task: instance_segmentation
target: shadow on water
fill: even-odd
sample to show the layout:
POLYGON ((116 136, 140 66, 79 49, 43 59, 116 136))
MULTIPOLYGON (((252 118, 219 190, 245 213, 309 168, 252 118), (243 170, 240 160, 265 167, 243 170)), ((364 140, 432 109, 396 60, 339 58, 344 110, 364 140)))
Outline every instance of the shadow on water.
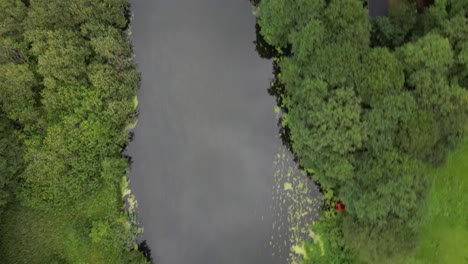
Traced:
MULTIPOLYGON (((258 22, 258 17, 255 26, 256 38, 254 42, 256 51, 261 58, 266 59, 272 59, 273 69, 272 73, 273 77, 267 90, 270 95, 275 97, 276 104, 282 112, 287 114, 289 110, 285 104, 283 104, 283 99, 288 96, 285 86, 279 78, 281 72, 280 63, 281 59, 289 57, 292 55, 292 47, 289 45, 280 50, 269 44, 261 34, 261 28, 258 22)), ((295 162, 300 170, 306 171, 304 167, 301 165, 300 160, 297 154, 293 149, 290 128, 282 125, 284 117, 280 116, 278 119, 277 125, 282 143, 292 154, 295 162)), ((313 180, 322 195, 324 191, 320 183, 313 178, 313 173, 306 172, 309 179, 313 180)), ((255 7, 259 4, 261 0, 250 0, 251 4, 255 7)))
POLYGON ((138 251, 141 252, 148 262, 153 263, 154 263, 151 253, 151 249, 150 248, 147 244, 146 240, 143 240, 138 246, 138 251))
MULTIPOLYGON (((280 69, 279 60, 280 57, 289 57, 291 54, 291 47, 289 46, 283 49, 281 53, 273 46, 268 43, 261 34, 261 29, 257 18, 257 21, 255 25, 256 39, 254 42, 256 51, 261 58, 266 59, 273 59, 273 78, 268 89, 267 90, 270 95, 275 97, 276 104, 284 113, 288 113, 288 109, 283 103, 283 99, 286 95, 286 90, 284 84, 282 84, 278 77, 280 73, 280 69)), ((280 117, 277 124, 279 128, 280 137, 284 146, 285 146, 293 153, 291 144, 289 128, 281 125, 284 118, 280 117)), ((259 0, 251 0, 254 1, 259 2, 259 0)), ((296 161, 297 157, 294 155, 296 161)))

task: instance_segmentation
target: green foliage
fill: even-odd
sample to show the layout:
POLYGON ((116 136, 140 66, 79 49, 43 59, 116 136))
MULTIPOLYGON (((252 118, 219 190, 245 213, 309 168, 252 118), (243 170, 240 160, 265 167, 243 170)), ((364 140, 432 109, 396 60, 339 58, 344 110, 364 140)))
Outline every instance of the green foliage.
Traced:
POLYGON ((6 63, 8 64, 0 64, 0 104, 11 120, 19 121, 22 124, 29 124, 37 119, 38 115, 36 107, 35 95, 33 90, 37 84, 37 80, 28 65, 22 64, 6 63))
POLYGON ((84 23, 101 24, 112 26, 118 29, 123 29, 127 26, 128 22, 125 16, 124 9, 128 6, 128 1, 124 0, 106 0, 102 1, 88 0, 64 1, 53 1, 29 0, 28 15, 23 23, 27 29, 32 29, 55 30, 61 28, 65 28, 76 29, 84 23))
MULTIPOLYGON (((118 264, 137 263, 146 263, 142 255, 132 249, 126 249, 124 245, 127 238, 126 220, 125 216, 120 214, 115 206, 107 209, 114 213, 110 214, 106 211, 88 218, 82 214, 88 206, 87 199, 72 210, 49 212, 28 208, 15 204, 3 214, 3 220, 0 224, 1 239, 0 252, 3 263, 55 263, 99 263, 114 263, 118 264), (101 235, 100 240, 95 238, 97 234, 101 235)), ((102 202, 107 202, 95 196, 89 199, 97 199, 102 202)))
POLYGON ((419 34, 418 27, 418 22, 417 11, 414 4, 409 5, 399 5, 396 9, 392 10, 388 16, 380 18, 373 22, 373 33, 371 37, 375 46, 386 46, 392 48, 400 46, 412 38, 414 34, 419 34))
MULTIPOLYGON (((281 54, 274 60, 277 66, 278 94, 283 112, 287 113, 287 122, 282 123, 289 132, 290 143, 302 166, 315 172, 314 178, 324 190, 331 191, 347 205, 347 210, 335 225, 341 233, 338 237, 331 229, 324 229, 328 219, 318 225, 318 232, 330 233, 330 241, 321 244, 336 243, 342 246, 329 249, 335 256, 317 257, 314 263, 340 263, 342 251, 357 253, 355 262, 382 263, 382 258, 390 263, 399 260, 416 245, 422 213, 420 203, 425 200, 430 181, 426 168, 442 164, 450 151, 460 145, 465 137, 465 127, 468 122, 468 63, 467 1, 438 1, 423 13, 418 13, 413 2, 393 10, 388 17, 369 19, 366 10, 358 0, 305 1, 263 0, 258 6, 260 31, 269 45, 290 48, 290 52, 281 54)), ((305 247, 318 249, 316 244, 305 247)))
POLYGON ((128 161, 120 155, 129 138, 128 127, 135 122, 136 111, 134 102, 140 78, 131 59, 131 45, 124 31, 128 24, 127 12, 128 4, 127 0, 28 1, 0 0, 0 7, 8 10, 0 15, 0 77, 0 106, 5 114, 0 120, 0 206, 10 202, 0 224, 0 258, 7 263, 145 263, 143 255, 135 251, 135 238, 141 230, 137 225, 134 210, 125 210, 120 181, 128 168, 128 161))
POLYGON ((95 221, 92 223, 92 227, 89 236, 91 239, 92 243, 97 243, 97 244, 101 243, 106 244, 110 243, 114 238, 112 237, 116 234, 111 233, 113 232, 113 228, 111 226, 108 222, 99 221, 95 221))
POLYGON ((324 12, 324 16, 320 19, 326 25, 328 37, 324 43, 352 44, 354 48, 364 50, 369 46, 370 29, 370 25, 367 14, 368 14, 367 10, 362 7, 363 6, 362 1, 356 0, 348 1, 350 0, 331 0, 324 12))
POLYGON ((400 149, 404 152, 412 155, 416 158, 422 160, 426 160, 426 156, 431 154, 437 143, 440 138, 439 128, 434 117, 430 112, 420 111, 416 111, 412 116, 408 123, 399 132, 397 138, 397 143, 400 149))
POLYGON ((400 95, 396 95, 383 97, 378 100, 370 111, 367 111, 363 118, 365 119, 367 123, 372 124, 368 129, 369 135, 365 146, 369 150, 378 155, 380 155, 383 151, 392 150, 398 139, 397 133, 400 129, 402 124, 410 124, 410 120, 416 108, 416 102, 409 92, 402 92, 400 95))
POLYGON ((293 6, 290 2, 282 0, 272 0, 268 2, 264 1, 260 2, 258 10, 258 15, 262 18, 259 22, 261 26, 261 32, 265 39, 270 43, 274 45, 281 46, 285 46, 287 42, 289 33, 288 29, 294 26, 294 13, 293 6), (272 23, 267 26, 265 26, 269 23, 272 23))
POLYGON ((21 22, 25 18, 26 14, 26 8, 24 2, 20 0, 4 0, 0 2, 0 8, 2 11, 0 14, 0 35, 14 35, 19 33, 22 29, 21 22))
POLYGON ((400 62, 395 58, 394 54, 385 48, 374 48, 363 58, 362 73, 359 75, 364 79, 360 80, 360 84, 357 89, 363 102, 373 107, 378 107, 380 99, 395 95, 402 94, 405 77, 400 62))
POLYGON ((465 102, 466 92, 457 85, 450 85, 450 72, 453 67, 454 55, 449 40, 438 35, 429 34, 412 43, 406 45, 398 50, 399 55, 404 63, 407 79, 407 83, 413 90, 412 92, 421 111, 416 111, 412 121, 402 128, 399 140, 399 148, 405 152, 417 158, 432 164, 439 164, 444 161, 448 151, 464 140, 464 129, 466 122, 467 106, 465 102))
POLYGON ((420 163, 409 158, 399 153, 398 152, 384 152, 377 156, 369 153, 364 157, 356 170, 355 178, 340 189, 340 196, 347 206, 347 209, 359 220, 374 225, 386 225, 388 220, 393 218, 404 219, 407 226, 416 226, 415 219, 418 215, 419 207, 418 201, 424 197, 424 193, 427 185, 427 178, 424 173, 424 168, 420 163))
POLYGON ((32 55, 38 58, 38 73, 42 75, 44 79, 44 84, 47 89, 54 89, 57 85, 57 81, 68 85, 72 84, 75 85, 84 84, 84 79, 86 71, 86 63, 90 54, 89 47, 85 40, 80 37, 77 33, 71 30, 60 29, 54 31, 34 29, 25 33, 26 40, 32 46, 31 51, 32 55))
POLYGON ((404 221, 396 218, 388 219, 385 225, 371 225, 365 222, 360 221, 351 217, 346 217, 342 225, 343 235, 345 242, 345 248, 356 255, 356 260, 352 263, 386 263, 390 264, 397 263, 414 248, 418 241, 418 235, 416 231, 406 225, 404 221))
POLYGON ((365 129, 361 124, 360 119, 360 110, 359 100, 354 93, 352 89, 346 88, 338 89, 327 93, 325 83, 322 82, 304 81, 302 91, 295 93, 292 97, 293 105, 301 105, 301 108, 291 108, 289 114, 289 126, 291 130, 291 139, 293 143, 293 149, 297 152, 303 163, 306 167, 311 167, 322 177, 321 181, 325 187, 332 187, 332 180, 344 182, 351 176, 352 164, 346 158, 349 154, 361 147, 364 139, 365 129))
POLYGON ((346 243, 341 225, 342 226, 343 216, 336 216, 327 215, 327 211, 323 214, 322 214, 319 221, 313 223, 311 227, 311 238, 313 239, 313 243, 306 241, 303 246, 304 255, 302 264, 349 264, 358 262, 357 261, 356 257, 352 251, 346 249, 346 243))
POLYGON ((15 189, 15 180, 22 167, 22 148, 19 140, 14 132, 14 129, 11 123, 2 115, 0 115, 0 221, 2 218, 3 207, 12 200, 15 189))
POLYGON ((399 55, 407 75, 411 76, 419 71, 427 71, 433 74, 437 74, 446 75, 449 68, 453 63, 453 53, 448 39, 442 37, 438 35, 430 34, 419 39, 415 42, 411 42, 403 46, 400 50, 399 55))
POLYGON ((101 57, 110 61, 118 59, 128 60, 131 54, 130 44, 128 42, 122 35, 121 32, 114 28, 108 27, 102 34, 91 39, 91 45, 97 55, 101 57))

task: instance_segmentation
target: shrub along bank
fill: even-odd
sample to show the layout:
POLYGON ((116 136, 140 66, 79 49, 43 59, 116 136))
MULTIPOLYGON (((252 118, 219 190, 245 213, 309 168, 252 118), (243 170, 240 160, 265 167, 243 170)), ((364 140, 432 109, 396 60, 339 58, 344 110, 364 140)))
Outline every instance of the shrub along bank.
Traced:
POLYGON ((128 168, 128 161, 120 155, 129 138, 128 130, 135 121, 136 91, 139 84, 139 76, 131 60, 132 52, 126 31, 129 25, 127 0, 28 1, 16 0, 0 0, 0 134, 0 258, 3 263, 142 263, 146 261, 135 248, 134 239, 139 230, 135 224, 133 212, 124 210, 123 197, 127 193, 124 175, 128 168))

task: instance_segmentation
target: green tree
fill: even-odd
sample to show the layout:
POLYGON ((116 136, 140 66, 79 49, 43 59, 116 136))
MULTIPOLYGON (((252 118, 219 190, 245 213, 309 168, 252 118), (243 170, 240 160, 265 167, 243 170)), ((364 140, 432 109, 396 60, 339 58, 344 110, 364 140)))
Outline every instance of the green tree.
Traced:
POLYGON ((9 35, 13 35, 17 36, 21 33, 22 29, 21 23, 26 16, 26 8, 24 2, 20 0, 2 0, 0 3, 0 9, 3 10, 0 14, 0 36, 9 35))
POLYGON ((316 170, 321 183, 326 187, 336 187, 335 181, 345 182, 352 172, 352 165, 349 160, 349 155, 360 148, 365 140, 365 127, 360 121, 361 109, 359 99, 351 88, 344 88, 328 91, 325 82, 308 80, 304 82, 292 96, 292 105, 297 105, 298 107, 291 108, 288 114, 289 125, 294 149, 305 166, 316 170))
POLYGON ((364 148, 379 156, 385 151, 390 151, 394 149, 398 140, 399 140, 398 133, 400 131, 403 124, 411 125, 410 121, 416 108, 416 102, 409 92, 402 92, 397 95, 389 95, 381 97, 373 106, 370 110, 366 111, 363 117, 368 126, 368 139, 365 144, 364 148))
POLYGON ((270 44, 278 46, 284 46, 287 44, 289 29, 293 27, 295 23, 294 18, 294 9, 295 5, 285 0, 272 0, 270 1, 261 1, 258 10, 260 18, 259 23, 261 28, 261 32, 264 37, 270 44))
POLYGON ((6 204, 12 201, 13 195, 16 191, 16 177, 21 171, 23 163, 22 158, 22 148, 19 140, 14 132, 13 124, 2 114, 0 116, 0 221, 3 209, 6 204))
POLYGON ((377 48, 372 50, 364 56, 363 60, 362 71, 360 74, 362 76, 357 89, 360 97, 363 102, 373 107, 378 107, 378 101, 382 98, 399 94, 403 91, 405 78, 401 64, 389 50, 385 48, 377 48))
POLYGON ((75 85, 80 84, 85 84, 86 70, 86 62, 91 54, 88 44, 76 33, 70 30, 58 30, 54 31, 36 30, 25 32, 25 38, 32 45, 31 52, 33 56, 37 57, 38 63, 38 73, 42 75, 44 79, 44 86, 49 89, 54 89, 58 82, 75 85))
POLYGON ((34 90, 37 85, 37 80, 27 64, 17 64, 9 63, 7 64, 0 65, 0 104, 10 119, 19 121, 22 124, 27 124, 33 122, 38 117, 37 113, 34 90))
POLYGON ((360 157, 360 163, 356 165, 356 172, 353 179, 341 187, 339 195, 346 204, 348 208, 357 219, 368 222, 374 225, 385 225, 388 219, 396 218, 410 226, 415 226, 417 222, 414 218, 417 214, 419 203, 424 197, 427 185, 427 178, 424 174, 424 167, 420 162, 412 160, 411 158, 395 151, 387 151, 378 156, 371 153, 367 153, 360 157))
MULTIPOLYGON (((409 251, 416 241, 420 211, 417 204, 424 199, 429 180, 424 173, 427 167, 442 164, 450 151, 463 141, 467 122, 468 46, 466 20, 467 1, 439 1, 422 13, 418 13, 414 2, 399 7, 384 18, 370 19, 361 1, 338 0, 312 1, 262 0, 258 6, 258 23, 265 40, 277 49, 275 91, 284 113, 282 124, 292 147, 302 166, 315 172, 313 177, 325 190, 331 188, 348 207, 342 221, 336 224, 337 231, 344 236, 332 236, 330 243, 343 244, 342 248, 334 247, 333 252, 349 250, 356 253, 358 262, 375 263, 383 259, 394 260, 409 251)), ((338 258, 319 257, 316 261, 339 262, 338 258)), ((316 244, 308 248, 317 248, 316 244)))
POLYGON ((327 31, 327 38, 324 43, 349 43, 358 50, 365 50, 368 48, 370 39, 370 30, 371 26, 368 17, 368 12, 364 7, 363 9, 362 1, 356 0, 348 1, 350 0, 331 0, 324 12, 324 16, 322 22, 326 25, 327 31))
POLYGON ((390 11, 389 15, 384 17, 379 18, 373 22, 373 30, 371 38, 373 46, 385 46, 392 49, 402 45, 419 34, 418 25, 419 27, 417 11, 415 3, 407 5, 400 5, 395 9, 390 11))
POLYGON ((404 46, 398 51, 407 76, 407 82, 418 105, 422 112, 417 113, 413 118, 413 122, 402 128, 399 147, 411 155, 433 164, 439 164, 444 161, 448 151, 464 140, 464 131, 467 120, 467 106, 464 102, 465 93, 458 85, 450 85, 450 76, 451 68, 454 64, 454 55, 449 40, 438 35, 428 34, 417 41, 404 46))
POLYGON ((341 226, 344 218, 340 216, 326 216, 325 214, 321 214, 320 221, 314 222, 311 227, 311 231, 313 242, 305 242, 303 246, 304 250, 304 256, 302 264, 349 264, 356 263, 357 261, 355 254, 346 248, 346 242, 344 239, 344 235, 341 226))

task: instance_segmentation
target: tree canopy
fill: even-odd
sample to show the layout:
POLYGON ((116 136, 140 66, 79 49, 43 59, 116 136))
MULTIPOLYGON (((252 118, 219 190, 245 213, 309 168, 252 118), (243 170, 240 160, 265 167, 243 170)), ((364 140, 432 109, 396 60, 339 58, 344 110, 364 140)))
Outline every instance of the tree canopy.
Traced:
POLYGON ((262 0, 257 7, 259 30, 268 44, 280 49, 291 48, 288 54, 279 54, 275 60, 278 66, 277 77, 282 87, 279 101, 284 113, 283 124, 290 133, 290 143, 302 166, 316 173, 312 176, 324 190, 331 188, 346 205, 346 213, 335 224, 343 231, 339 235, 345 249, 354 251, 358 260, 368 263, 376 263, 378 256, 390 259, 403 254, 415 244, 421 212, 420 204, 424 201, 430 180, 425 170, 444 163, 449 152, 461 144, 465 137, 465 127, 468 122, 467 83, 468 33, 466 13, 468 1, 438 1, 420 14, 412 1, 391 11, 389 16, 376 19, 370 18, 362 0, 299 1, 275 0, 262 0))
POLYGON ((129 131, 136 118, 136 90, 139 84, 139 76, 131 59, 132 51, 126 30, 129 22, 127 0, 110 1, 82 0, 73 1, 0 0, 0 55, 0 210, 5 211, 0 218, 0 258, 8 263, 105 263, 145 263, 144 256, 136 251, 136 236, 139 231, 130 201, 130 210, 124 209, 123 197, 127 195, 125 174, 128 169, 128 160, 120 154, 129 139, 129 131))

